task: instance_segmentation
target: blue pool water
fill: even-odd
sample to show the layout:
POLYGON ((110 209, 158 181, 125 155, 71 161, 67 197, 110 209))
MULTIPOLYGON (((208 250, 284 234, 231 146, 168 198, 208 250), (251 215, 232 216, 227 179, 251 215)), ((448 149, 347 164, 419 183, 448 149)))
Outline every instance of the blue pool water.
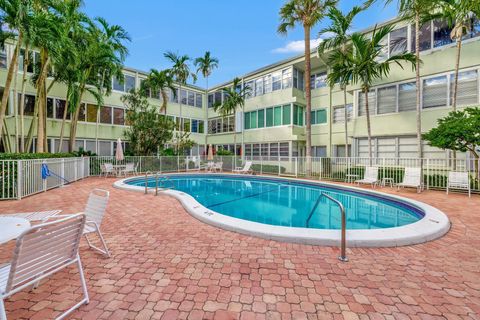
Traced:
MULTIPOLYGON (((351 191, 340 187, 333 187, 279 179, 248 177, 217 176, 209 175, 170 175, 170 179, 176 190, 190 194, 201 204, 211 210, 232 217, 271 225, 325 229, 341 229, 341 216, 339 207, 325 197, 320 197, 322 191, 340 201, 346 209, 347 223, 347 229, 374 229, 396 227, 416 222, 423 217, 423 213, 417 208, 409 204, 364 193, 351 191), (312 212, 312 216, 308 225, 305 223, 312 212), (315 205, 320 196, 317 208, 315 205)), ((130 185, 145 187, 145 180, 137 178, 125 181, 130 185)), ((155 187, 155 181, 152 179, 147 182, 149 187, 155 187)))

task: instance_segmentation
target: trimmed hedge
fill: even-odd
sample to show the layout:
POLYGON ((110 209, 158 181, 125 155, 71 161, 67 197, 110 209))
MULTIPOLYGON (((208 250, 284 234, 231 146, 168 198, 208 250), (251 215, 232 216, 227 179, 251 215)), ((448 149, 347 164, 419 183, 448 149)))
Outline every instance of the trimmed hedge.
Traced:
MULTIPOLYGON (((265 165, 253 164, 251 168, 254 172, 258 173, 262 172, 263 173, 271 173, 278 174, 279 170, 279 166, 277 165, 265 165)), ((286 172, 286 168, 284 167, 280 167, 280 171, 282 174, 286 172)))
POLYGON ((73 153, 0 153, 0 160, 24 160, 37 159, 58 158, 62 158, 75 157, 77 156, 73 153))

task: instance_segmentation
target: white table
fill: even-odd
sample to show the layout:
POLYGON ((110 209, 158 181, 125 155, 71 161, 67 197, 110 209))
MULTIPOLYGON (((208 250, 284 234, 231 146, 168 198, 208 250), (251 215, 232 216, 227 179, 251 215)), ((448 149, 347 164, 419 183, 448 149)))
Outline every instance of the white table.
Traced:
POLYGON ((5 243, 18 237, 21 233, 30 228, 30 223, 27 219, 15 217, 0 217, 0 244, 5 243))

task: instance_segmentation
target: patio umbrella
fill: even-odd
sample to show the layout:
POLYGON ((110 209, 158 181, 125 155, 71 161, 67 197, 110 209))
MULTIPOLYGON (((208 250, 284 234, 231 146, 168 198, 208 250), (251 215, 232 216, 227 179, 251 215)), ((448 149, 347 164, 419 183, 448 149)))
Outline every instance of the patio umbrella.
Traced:
POLYGON ((120 161, 124 160, 124 155, 123 150, 122 143, 120 138, 118 138, 117 143, 117 145, 115 157, 116 161, 120 161))
POLYGON ((208 151, 207 160, 211 161, 212 159, 213 161, 213 148, 211 144, 210 144, 208 148, 208 151))

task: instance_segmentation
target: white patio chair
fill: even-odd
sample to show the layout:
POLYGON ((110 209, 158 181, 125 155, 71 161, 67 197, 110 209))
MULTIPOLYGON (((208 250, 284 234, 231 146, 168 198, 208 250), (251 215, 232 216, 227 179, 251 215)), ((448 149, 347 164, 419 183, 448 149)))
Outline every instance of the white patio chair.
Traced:
POLYGON ((93 189, 90 193, 84 212, 87 218, 83 234, 85 237, 89 246, 91 248, 100 252, 110 258, 110 254, 107 246, 100 229, 101 224, 105 213, 109 198, 109 192, 105 190, 101 189, 93 189), (88 237, 88 234, 96 233, 100 239, 103 249, 97 247, 93 245, 88 237))
POLYGON ((62 319, 83 304, 88 304, 89 298, 86 284, 78 251, 80 241, 86 218, 84 214, 77 214, 56 221, 37 225, 27 230, 17 238, 12 260, 11 263, 0 267, 0 319, 6 320, 7 318, 4 302, 5 299, 26 288, 39 283, 39 281, 73 264, 77 264, 79 272, 83 293, 83 299, 58 317, 57 319, 62 319))
POLYGON ((211 172, 214 170, 215 164, 213 161, 209 161, 208 163, 207 161, 207 166, 205 168, 206 171, 211 172))
POLYGON ((59 214, 63 210, 52 210, 50 211, 26 212, 20 213, 4 214, 0 215, 0 217, 14 217, 23 218, 31 222, 37 221, 41 221, 44 222, 55 216, 59 214))
POLYGON ((242 167, 237 167, 236 169, 232 170, 232 172, 237 173, 244 174, 253 173, 253 170, 251 168, 253 164, 253 162, 251 161, 246 161, 244 166, 242 167))
POLYGON ((450 189, 466 190, 468 193, 469 197, 471 197, 471 192, 469 174, 468 172, 457 172, 451 171, 448 175, 446 193, 449 194, 450 189))
POLYGON ((215 162, 213 166, 212 171, 217 172, 222 172, 223 168, 223 162, 215 162))
POLYGON ((407 167, 405 169, 403 180, 401 183, 396 183, 397 188, 397 192, 401 187, 409 187, 416 188, 418 193, 422 192, 421 172, 421 168, 417 168, 407 167))
POLYGON ((379 181, 378 176, 378 167, 366 167, 365 170, 363 179, 355 180, 355 183, 360 184, 360 183, 365 184, 369 184, 372 186, 371 187, 375 188, 379 181))
POLYGON ((114 167, 112 163, 105 163, 100 166, 101 171, 100 176, 108 177, 106 176, 111 175, 113 176, 115 175, 115 171, 114 167))
POLYGON ((126 177, 127 175, 131 174, 135 174, 135 164, 133 163, 127 163, 121 173, 122 174, 126 177))

